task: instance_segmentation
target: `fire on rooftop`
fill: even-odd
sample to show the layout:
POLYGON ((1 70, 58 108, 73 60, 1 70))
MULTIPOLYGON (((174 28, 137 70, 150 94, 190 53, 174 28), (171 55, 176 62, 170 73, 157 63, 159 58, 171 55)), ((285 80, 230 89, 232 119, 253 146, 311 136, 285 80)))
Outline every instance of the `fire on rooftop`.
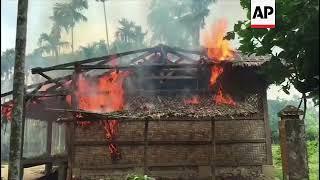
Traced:
MULTIPOLYGON (((38 119, 51 122, 67 123, 67 155, 58 161, 67 163, 68 174, 77 177, 93 179, 100 177, 121 177, 134 170, 138 170, 155 177, 179 179, 196 179, 214 176, 219 177, 234 177, 261 176, 263 166, 271 163, 271 149, 266 106, 266 85, 264 79, 255 72, 267 60, 263 57, 250 57, 241 55, 232 49, 228 41, 223 39, 225 28, 224 22, 219 22, 213 29, 204 36, 205 49, 199 50, 189 50, 161 45, 144 49, 116 54, 48 67, 32 69, 32 73, 42 75, 47 81, 27 87, 26 112, 26 118, 38 119), (44 73, 56 70, 74 70, 73 74, 58 78, 52 78, 44 73), (129 56, 129 63, 122 63, 121 58, 129 56), (88 156, 86 152, 91 152, 93 156, 88 156)), ((2 116, 10 120, 12 116, 12 101, 3 104, 1 108, 2 116)), ((39 159, 24 161, 24 166, 30 166, 41 163, 39 159)), ((50 163, 56 163, 57 159, 49 155, 50 163)), ((1 94, 1 98, 11 93, 1 94)))

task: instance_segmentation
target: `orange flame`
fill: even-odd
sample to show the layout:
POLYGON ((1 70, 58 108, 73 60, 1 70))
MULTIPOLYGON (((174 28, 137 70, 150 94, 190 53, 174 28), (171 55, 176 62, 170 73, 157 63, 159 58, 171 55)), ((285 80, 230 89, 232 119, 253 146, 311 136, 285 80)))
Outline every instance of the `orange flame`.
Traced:
POLYGON ((231 46, 229 41, 224 39, 225 34, 227 27, 227 21, 223 19, 222 19, 217 22, 217 23, 213 25, 212 30, 213 31, 209 31, 204 34, 204 43, 206 47, 207 49, 208 47, 207 53, 208 57, 214 60, 215 61, 224 61, 232 59, 234 55, 233 50, 231 46))
MULTIPOLYGON (((215 62, 232 60, 234 56, 233 50, 229 42, 230 41, 225 40, 224 37, 226 31, 227 25, 227 24, 226 20, 221 19, 223 20, 219 20, 212 28, 212 31, 209 31, 204 34, 204 41, 203 39, 204 44, 207 49, 207 55, 211 60, 215 62)), ((235 105, 235 103, 231 96, 223 92, 223 89, 221 83, 217 83, 218 78, 219 78, 224 71, 224 67, 222 65, 218 64, 213 66, 212 66, 211 70, 210 85, 212 88, 216 85, 218 86, 218 90, 217 93, 214 98, 215 103, 220 104, 224 104, 235 105)))
MULTIPOLYGON (((77 98, 78 102, 78 108, 83 110, 95 112, 104 113, 123 110, 124 106, 124 95, 123 82, 125 78, 129 75, 129 72, 113 71, 102 76, 97 79, 93 79, 86 77, 82 74, 79 74, 78 78, 77 87, 76 91, 74 93, 77 98)), ((106 134, 106 140, 113 141, 117 134, 119 122, 115 120, 110 120, 103 123, 106 134)), ((120 159, 120 154, 118 148, 116 144, 111 143, 108 145, 112 160, 113 159, 120 159)), ((83 126, 90 125, 90 122, 78 122, 79 125, 83 126)), ((67 98, 67 102, 71 105, 71 97, 70 94, 67 98)))
MULTIPOLYGON (((75 95, 78 100, 78 108, 83 110, 102 113, 117 111, 121 111, 124 106, 124 91, 122 85, 125 78, 128 74, 128 72, 117 72, 113 71, 102 76, 97 80, 91 79, 86 77, 82 74, 79 74, 79 78, 77 84, 77 89, 75 95)), ((67 101, 71 106, 71 96, 67 96, 67 101)))
POLYGON ((194 96, 190 99, 184 99, 184 104, 187 105, 194 105, 199 104, 199 97, 198 96, 194 96))
POLYGON ((213 86, 216 84, 217 80, 219 77, 223 72, 223 67, 219 65, 215 65, 217 66, 213 66, 211 69, 210 85, 213 86))
POLYGON ((214 98, 215 102, 218 104, 227 104, 235 106, 236 105, 235 101, 231 98, 231 96, 225 93, 226 94, 223 94, 222 89, 219 89, 215 97, 214 98))

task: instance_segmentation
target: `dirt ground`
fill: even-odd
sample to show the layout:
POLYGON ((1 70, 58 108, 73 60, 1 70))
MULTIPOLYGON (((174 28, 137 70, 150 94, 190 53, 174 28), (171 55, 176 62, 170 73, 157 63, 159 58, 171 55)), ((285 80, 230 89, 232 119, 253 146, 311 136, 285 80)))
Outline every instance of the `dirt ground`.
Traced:
MULTIPOLYGON (((29 168, 25 168, 24 171, 24 175, 23 179, 26 180, 34 180, 42 176, 43 175, 42 172, 44 171, 44 167, 46 166, 42 165, 41 166, 37 166, 29 168)), ((1 180, 7 180, 8 174, 8 165, 1 165, 1 180)))

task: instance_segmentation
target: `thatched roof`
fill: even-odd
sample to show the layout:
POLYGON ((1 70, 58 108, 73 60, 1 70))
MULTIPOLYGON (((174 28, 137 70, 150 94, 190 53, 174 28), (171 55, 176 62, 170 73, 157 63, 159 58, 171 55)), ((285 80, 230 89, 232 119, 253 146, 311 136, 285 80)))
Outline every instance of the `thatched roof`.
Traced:
POLYGON ((49 109, 49 110, 63 113, 68 112, 79 113, 77 116, 79 121, 88 121, 111 120, 129 121, 132 120, 196 120, 229 119, 234 119, 253 116, 258 114, 259 108, 258 109, 259 99, 258 94, 254 94, 249 96, 242 101, 237 101, 235 106, 221 104, 219 105, 215 104, 212 96, 205 95, 203 96, 199 96, 199 104, 186 104, 184 96, 150 96, 130 96, 127 100, 124 110, 110 113, 96 112, 92 112, 77 110, 79 111, 58 109, 49 109))
MULTIPOLYGON (((199 105, 187 105, 183 104, 183 99, 186 98, 182 96, 168 97, 170 96, 162 97, 143 97, 135 96, 129 97, 125 111, 121 112, 122 116, 139 117, 145 117, 156 116, 153 118, 168 117, 179 117, 183 116, 202 117, 226 116, 241 115, 256 113, 257 109, 252 102, 237 102, 237 106, 219 105, 214 104, 212 95, 208 94, 204 97, 200 98, 200 102, 199 105)), ((197 64, 205 65, 207 64, 201 64, 202 59, 209 60, 208 62, 213 61, 207 58, 201 51, 187 50, 169 47, 164 45, 159 45, 152 48, 120 53, 103 57, 95 58, 69 63, 43 68, 34 68, 32 73, 39 73, 40 75, 44 72, 62 69, 69 69, 73 70, 78 64, 90 66, 90 63, 96 63, 102 65, 107 63, 113 59, 113 57, 120 57, 132 54, 144 53, 135 58, 131 59, 131 64, 139 60, 143 60, 147 62, 153 60, 148 56, 159 56, 161 61, 158 65, 162 65, 164 60, 169 62, 174 65, 199 65, 197 64), (160 55, 164 53, 163 50, 172 55, 167 59, 160 55)), ((226 63, 230 63, 235 67, 249 68, 260 66, 269 60, 269 56, 262 57, 253 55, 249 56, 244 55, 238 52, 235 52, 234 60, 230 61, 225 61, 226 63)), ((27 87, 29 90, 38 86, 41 88, 49 84, 57 83, 56 90, 58 94, 60 85, 67 82, 71 77, 70 75, 64 77, 55 79, 45 82, 27 87)), ((54 99, 44 99, 44 104, 51 104, 46 102, 54 99)), ((0 95, 3 97, 10 94, 10 92, 0 95)), ((142 64, 135 63, 134 66, 139 66, 142 64)), ((47 106, 42 104, 44 109, 47 106)), ((40 105, 42 103, 36 103, 40 105)))
POLYGON ((239 52, 235 52, 235 57, 233 62, 232 60, 232 66, 245 67, 255 67, 263 65, 266 62, 270 60, 271 56, 256 56, 255 54, 249 55, 251 56, 245 55, 239 52))
POLYGON ((236 105, 218 104, 214 104, 214 95, 203 95, 197 96, 198 102, 197 104, 188 103, 187 101, 190 100, 190 96, 189 99, 182 95, 177 95, 173 96, 152 96, 147 97, 143 96, 138 96, 128 97, 127 102, 125 109, 128 110, 123 114, 130 114, 132 113, 141 117, 153 116, 153 119, 170 118, 177 118, 186 116, 192 118, 207 118, 221 116, 245 116, 251 114, 257 113, 258 109, 257 105, 258 103, 258 95, 253 95, 249 96, 242 101, 237 101, 236 105))

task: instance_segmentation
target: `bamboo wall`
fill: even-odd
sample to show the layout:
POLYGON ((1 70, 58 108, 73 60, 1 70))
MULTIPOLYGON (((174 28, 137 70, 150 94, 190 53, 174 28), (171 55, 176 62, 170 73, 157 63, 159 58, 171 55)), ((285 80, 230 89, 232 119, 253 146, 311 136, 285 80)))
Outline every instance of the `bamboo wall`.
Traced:
POLYGON ((193 121, 183 119, 168 121, 126 121, 120 122, 119 135, 117 139, 122 157, 122 159, 112 163, 109 153, 102 124, 96 123, 93 125, 85 127, 76 127, 74 137, 73 158, 73 174, 82 179, 99 179, 103 178, 118 179, 124 179, 127 174, 134 173, 147 174, 154 177, 160 177, 163 179, 209 179, 213 174, 219 179, 224 179, 228 177, 233 177, 248 179, 259 179, 262 173, 262 165, 271 164, 271 149, 269 127, 266 112, 266 97, 264 93, 258 94, 258 113, 250 115, 208 120, 208 119, 193 121))

